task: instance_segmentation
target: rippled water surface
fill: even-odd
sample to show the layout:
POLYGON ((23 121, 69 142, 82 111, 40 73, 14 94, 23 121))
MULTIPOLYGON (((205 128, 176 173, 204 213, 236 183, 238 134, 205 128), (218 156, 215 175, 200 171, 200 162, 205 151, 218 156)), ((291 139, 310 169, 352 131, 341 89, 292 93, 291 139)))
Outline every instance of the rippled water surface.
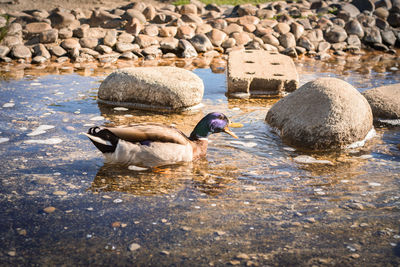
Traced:
MULTIPOLYGON (((193 70, 205 83, 204 107, 200 112, 192 114, 164 115, 131 110, 118 112, 111 107, 98 105, 96 101, 97 87, 112 69, 62 67, 55 69, 14 68, 4 65, 0 70, 0 164, 0 261, 1 265, 137 265, 216 266, 233 265, 254 266, 279 265, 398 266, 400 261, 400 150, 396 147, 400 142, 400 128, 377 128, 377 135, 362 148, 326 154, 307 154, 319 159, 332 161, 332 165, 303 165, 295 162, 294 158, 305 153, 287 146, 272 132, 264 121, 265 115, 276 99, 240 100, 229 99, 225 96, 226 82, 223 68, 203 69, 193 70), (148 121, 172 124, 186 133, 209 111, 223 111, 232 121, 242 123, 244 127, 233 129, 240 139, 221 134, 212 136, 207 157, 196 162, 140 172, 131 171, 122 166, 105 166, 101 155, 82 133, 94 125, 116 125, 148 121)), ((380 85, 400 82, 400 60, 390 56, 370 55, 322 62, 305 59, 296 61, 301 84, 321 76, 338 77, 349 82, 361 91, 380 85)))

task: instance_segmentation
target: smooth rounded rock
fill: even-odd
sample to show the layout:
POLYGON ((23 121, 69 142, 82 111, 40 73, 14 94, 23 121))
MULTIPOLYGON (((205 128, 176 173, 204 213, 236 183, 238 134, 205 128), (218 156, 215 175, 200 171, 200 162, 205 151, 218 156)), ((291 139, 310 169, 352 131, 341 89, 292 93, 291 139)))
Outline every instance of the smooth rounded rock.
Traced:
POLYGON ((307 83, 292 93, 274 104, 267 114, 266 121, 273 127, 279 129, 283 141, 294 146, 312 150, 321 150, 343 148, 355 142, 362 141, 373 128, 372 123, 372 114, 371 109, 367 101, 353 86, 342 80, 335 78, 320 78, 307 83))
POLYGON ((203 96, 204 89, 203 81, 196 75, 190 71, 184 69, 173 67, 140 67, 136 68, 130 68, 119 70, 109 75, 101 84, 98 93, 98 98, 99 102, 148 110, 176 111, 180 111, 194 108, 200 104, 203 96))
POLYGON ((363 96, 367 99, 371 107, 374 118, 378 119, 400 119, 400 83, 388 85, 375 88, 367 90, 363 92, 363 96))

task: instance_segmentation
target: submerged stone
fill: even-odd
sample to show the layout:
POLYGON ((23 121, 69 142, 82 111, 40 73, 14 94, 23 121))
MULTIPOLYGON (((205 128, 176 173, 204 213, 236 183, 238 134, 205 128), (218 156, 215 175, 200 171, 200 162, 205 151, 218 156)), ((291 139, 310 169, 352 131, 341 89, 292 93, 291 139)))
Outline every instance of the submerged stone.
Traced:
POLYGON ((184 69, 173 67, 141 67, 137 68, 128 68, 117 71, 111 74, 104 80, 100 86, 98 94, 98 101, 104 103, 141 109, 149 110, 180 111, 194 108, 200 104, 203 96, 204 88, 203 81, 196 75, 190 71, 184 69))

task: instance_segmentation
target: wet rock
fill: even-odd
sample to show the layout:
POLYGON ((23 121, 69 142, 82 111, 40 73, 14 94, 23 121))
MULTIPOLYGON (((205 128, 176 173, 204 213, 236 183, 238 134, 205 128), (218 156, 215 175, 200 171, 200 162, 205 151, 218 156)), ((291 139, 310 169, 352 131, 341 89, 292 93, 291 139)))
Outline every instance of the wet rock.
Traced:
POLYGON ((308 51, 312 51, 315 50, 315 46, 314 45, 307 37, 303 36, 299 38, 298 43, 299 46, 304 48, 308 51))
POLYGON ((367 99, 371 107, 374 118, 379 119, 377 118, 386 119, 400 119, 400 84, 393 84, 391 85, 383 86, 367 90, 363 92, 363 96, 367 99))
POLYGON ((165 50, 166 51, 176 51, 178 49, 179 41, 178 39, 172 37, 168 37, 160 40, 160 45, 161 49, 165 50))
POLYGON ((298 156, 293 159, 296 163, 303 164, 319 164, 332 165, 334 164, 330 161, 326 160, 318 160, 310 156, 306 155, 301 155, 299 156, 298 156))
POLYGON ((365 35, 363 40, 368 43, 371 44, 378 43, 378 44, 382 43, 382 38, 379 30, 375 27, 371 28, 365 28, 365 35))
POLYGON ((271 126, 279 129, 282 139, 290 145, 316 150, 338 148, 342 148, 357 141, 363 140, 372 128, 372 114, 370 106, 364 97, 351 85, 341 80, 334 78, 320 78, 305 84, 294 92, 277 102, 267 113, 266 120, 271 126))
POLYGON ((318 52, 323 53, 327 52, 330 49, 331 45, 327 42, 320 42, 318 45, 317 50, 318 52))
POLYGON ((20 59, 24 59, 31 58, 32 56, 32 54, 29 48, 21 44, 12 46, 11 53, 14 58, 20 59))
POLYGON ((138 51, 140 48, 138 44, 126 43, 122 43, 118 42, 115 46, 115 50, 118 52, 122 53, 134 51, 138 51))
POLYGON ((47 213, 52 213, 57 209, 54 207, 50 206, 43 209, 43 211, 47 213))
POLYGON ((349 35, 347 41, 348 45, 351 47, 356 47, 360 48, 361 46, 361 41, 358 36, 354 35, 349 35))
POLYGON ((174 111, 186 109, 200 104, 203 95, 204 87, 202 80, 198 76, 187 70, 173 67, 144 67, 142 68, 133 68, 120 70, 111 74, 104 80, 100 86, 98 94, 100 101, 123 103, 139 108, 150 109, 161 109, 174 111))
MULTIPOLYGON (((390 25, 391 26, 395 28, 400 27, 400 11, 396 12, 390 12, 388 17, 387 20, 387 21, 390 25)), ((399 7, 400 9, 400 6, 399 7)))
POLYGON ((139 244, 135 243, 131 243, 128 248, 130 251, 134 251, 138 250, 141 246, 139 244))

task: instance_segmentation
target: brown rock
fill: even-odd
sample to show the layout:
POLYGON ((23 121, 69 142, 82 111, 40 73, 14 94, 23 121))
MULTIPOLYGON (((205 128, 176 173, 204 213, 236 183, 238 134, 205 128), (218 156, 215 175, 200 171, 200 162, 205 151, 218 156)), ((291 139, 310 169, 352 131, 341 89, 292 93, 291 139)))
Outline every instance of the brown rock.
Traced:
POLYGON ((126 43, 117 42, 115 46, 116 51, 122 53, 134 51, 136 51, 140 50, 140 48, 138 44, 126 43))
POLYGON ((242 26, 239 25, 235 23, 232 23, 230 24, 222 30, 225 32, 225 33, 229 35, 233 33, 238 32, 238 33, 243 32, 243 30, 242 26))
POLYGON ((262 39, 265 44, 269 44, 274 46, 277 47, 280 45, 279 41, 274 35, 269 33, 270 34, 267 34, 263 36, 262 35, 262 39))
POLYGON ((87 24, 83 24, 81 25, 75 29, 73 31, 73 36, 77 38, 80 38, 87 37, 87 33, 90 27, 91 26, 87 24))
POLYGON ((79 43, 78 39, 74 38, 67 38, 69 39, 65 39, 61 44, 61 45, 64 49, 69 50, 76 48, 80 49, 79 48, 81 47, 79 43))
POLYGON ((211 25, 207 24, 202 24, 198 26, 195 31, 196 34, 205 34, 209 32, 213 29, 211 25))
POLYGON ((177 32, 176 37, 180 39, 189 39, 193 37, 195 33, 195 30, 191 27, 188 25, 182 25, 184 26, 179 26, 177 32))
POLYGON ((49 52, 43 44, 38 44, 33 47, 35 57, 36 56, 40 56, 45 58, 46 59, 50 59, 51 56, 49 52))
POLYGON ((155 25, 150 25, 146 26, 143 30, 143 34, 145 34, 149 36, 158 36, 159 34, 159 28, 155 25))
POLYGON ((236 41, 236 44, 239 45, 245 45, 249 43, 252 39, 251 38, 248 34, 249 33, 244 32, 238 33, 240 32, 236 32, 232 34, 232 39, 233 37, 236 41))
POLYGON ((28 33, 33 34, 38 34, 51 29, 51 25, 47 24, 49 23, 39 22, 35 22, 27 24, 25 28, 28 33))
POLYGON ((132 21, 133 19, 137 19, 139 22, 143 24, 146 23, 146 18, 141 11, 134 9, 128 9, 122 17, 121 15, 122 19, 129 21, 132 21))
POLYGON ((226 49, 233 48, 236 44, 236 40, 233 38, 229 38, 225 40, 221 45, 222 47, 226 49))
POLYGON ((282 139, 290 145, 316 150, 343 148, 357 141, 363 140, 372 128, 372 114, 370 106, 364 97, 351 85, 339 79, 333 78, 319 78, 304 85, 289 95, 277 102, 267 113, 266 120, 272 127, 278 128, 281 132, 282 139))
POLYGON ((103 44, 109 47, 113 47, 116 44, 117 40, 117 31, 114 29, 112 29, 107 31, 103 40, 103 44))
POLYGON ((143 11, 143 15, 145 16, 146 20, 150 21, 153 20, 156 15, 156 11, 154 7, 151 5, 147 6, 143 11))
POLYGON ((11 52, 12 56, 18 59, 24 59, 31 58, 32 56, 32 54, 29 48, 21 44, 20 44, 12 47, 11 52))
POLYGON ((18 45, 22 44, 22 38, 15 36, 6 36, 2 41, 1 39, 1 44, 10 48, 16 45, 18 45))
POLYGON ((161 49, 169 51, 173 51, 177 50, 179 42, 179 40, 175 38, 171 37, 165 37, 167 38, 162 38, 160 41, 160 45, 161 49))
POLYGON ((51 26, 54 28, 58 29, 66 27, 73 29, 80 25, 79 21, 76 20, 74 15, 70 13, 66 12, 56 11, 58 12, 53 12, 49 17, 49 18, 51 21, 51 26))
POLYGON ((254 16, 247 15, 247 16, 240 17, 237 21, 238 24, 243 26, 244 25, 248 24, 252 24, 254 25, 259 23, 260 21, 260 19, 258 17, 254 16))
POLYGON ((180 14, 193 14, 197 15, 197 9, 196 5, 192 4, 184 4, 186 5, 182 5, 180 9, 180 14))
POLYGON ((71 29, 67 28, 62 28, 60 29, 59 29, 58 33, 58 37, 61 39, 67 39, 72 37, 73 35, 73 31, 71 29))
POLYGON ((208 33, 207 34, 208 37, 213 45, 219 47, 217 46, 221 46, 224 41, 227 37, 227 35, 226 33, 222 31, 217 29, 214 29, 208 33))
POLYGON ((158 38, 149 36, 143 34, 139 34, 136 38, 136 42, 141 48, 145 48, 150 46, 152 45, 156 45, 160 42, 158 42, 158 38))
POLYGON ((200 17, 195 14, 184 14, 181 16, 181 20, 184 22, 188 23, 192 23, 200 25, 204 22, 203 21, 200 17))
POLYGON ((45 44, 49 43, 53 43, 57 41, 59 33, 57 29, 51 29, 47 31, 45 31, 40 33, 39 38, 40 42, 45 44))
POLYGON ((84 37, 79 40, 79 45, 80 43, 81 47, 85 48, 89 48, 93 49, 94 48, 98 45, 99 41, 98 39, 94 38, 84 37))
POLYGON ((177 33, 177 27, 173 26, 167 26, 165 27, 161 27, 159 31, 159 36, 162 37, 174 37, 177 33))
POLYGON ((398 83, 396 84, 388 85, 375 88, 367 90, 363 92, 363 96, 367 99, 371 107, 374 118, 387 119, 400 119, 400 84, 398 83))
POLYGON ((290 32, 290 26, 286 23, 281 23, 281 22, 277 24, 274 28, 274 30, 280 34, 285 34, 289 32, 290 32))
POLYGON ((291 32, 289 32, 285 34, 282 34, 279 38, 280 45, 285 48, 294 47, 296 46, 296 40, 294 36, 291 32))
POLYGON ((132 34, 136 36, 142 31, 143 27, 142 23, 137 19, 133 19, 127 23, 124 27, 125 31, 132 34))
POLYGON ((51 53, 57 57, 61 57, 66 55, 67 53, 67 51, 60 46, 55 46, 53 47, 52 47, 50 51, 51 51, 51 53))
POLYGON ((122 32, 118 37, 118 42, 127 43, 133 43, 135 39, 135 37, 131 34, 124 32, 122 32))

